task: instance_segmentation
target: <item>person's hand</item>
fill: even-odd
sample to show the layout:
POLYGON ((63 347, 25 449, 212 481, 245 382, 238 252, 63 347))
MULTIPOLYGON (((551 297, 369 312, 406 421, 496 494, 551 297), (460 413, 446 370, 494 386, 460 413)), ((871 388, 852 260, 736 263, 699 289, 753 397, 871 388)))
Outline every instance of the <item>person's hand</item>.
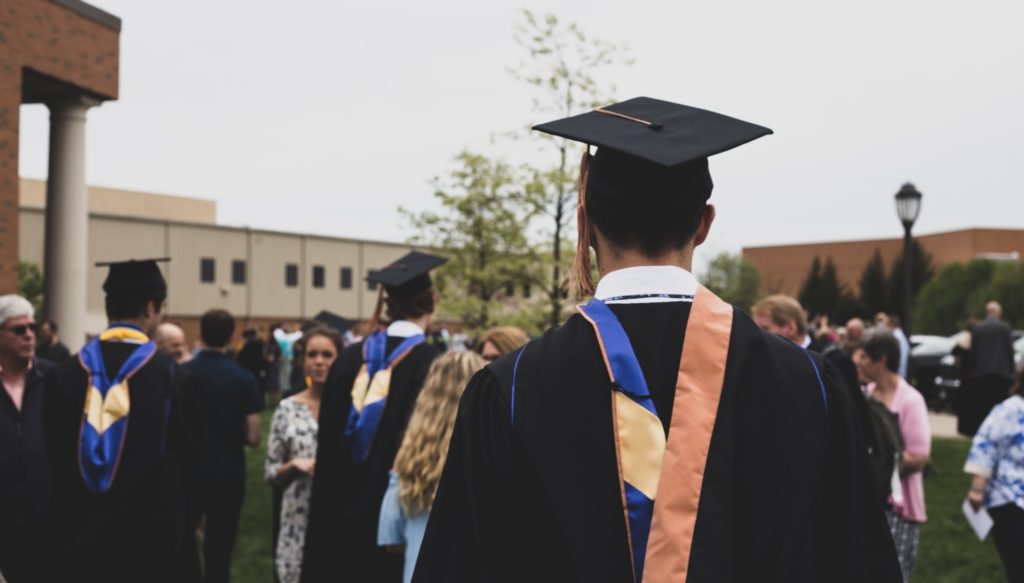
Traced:
POLYGON ((980 510, 984 502, 984 490, 979 490, 972 487, 968 493, 967 499, 969 503, 974 510, 976 512, 980 510))
POLYGON ((296 472, 304 475, 313 476, 315 467, 315 459, 311 458, 297 458, 291 461, 291 465, 296 472))

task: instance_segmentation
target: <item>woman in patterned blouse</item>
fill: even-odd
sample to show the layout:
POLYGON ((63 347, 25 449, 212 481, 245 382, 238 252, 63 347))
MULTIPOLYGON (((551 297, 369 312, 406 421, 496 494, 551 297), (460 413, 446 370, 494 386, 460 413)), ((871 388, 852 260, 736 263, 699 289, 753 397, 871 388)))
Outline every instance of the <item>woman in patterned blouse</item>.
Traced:
POLYGON ((975 435, 964 469, 968 473, 974 475, 968 495, 969 502, 976 509, 985 506, 994 521, 992 533, 998 551, 1002 559, 1010 583, 1024 582, 1024 483, 1024 387, 1024 372, 1018 379, 1013 395, 992 409, 975 435))
POLYGON ((305 344, 304 365, 307 382, 304 390, 281 401, 273 415, 265 465, 265 478, 283 491, 279 533, 276 548, 275 567, 280 583, 297 583, 300 579, 310 495, 315 464, 320 400, 330 370, 342 346, 341 336, 329 328, 315 328, 306 333, 303 339, 305 344))

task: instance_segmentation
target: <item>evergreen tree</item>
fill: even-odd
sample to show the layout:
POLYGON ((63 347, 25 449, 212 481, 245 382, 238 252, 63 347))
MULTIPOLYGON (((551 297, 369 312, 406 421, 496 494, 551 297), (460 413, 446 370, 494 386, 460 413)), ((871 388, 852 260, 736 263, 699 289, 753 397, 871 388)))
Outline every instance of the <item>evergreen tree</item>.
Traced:
POLYGON ((820 257, 815 256, 812 262, 810 269, 798 295, 798 300, 806 310, 813 313, 812 307, 817 305, 821 287, 822 279, 822 269, 820 257))
POLYGON ((879 312, 886 311, 888 307, 888 300, 890 295, 888 291, 888 282, 883 259, 880 249, 876 248, 874 253, 862 272, 859 283, 860 304, 867 315, 872 316, 879 312))
MULTIPOLYGON (((934 276, 934 263, 931 254, 927 252, 917 239, 913 239, 911 243, 911 297, 915 298, 921 289, 934 276)), ((904 256, 902 251, 895 260, 888 278, 889 297, 886 312, 902 316, 904 312, 904 256)))
POLYGON ((840 300, 845 291, 839 281, 833 259, 831 257, 827 257, 821 276, 818 293, 814 307, 810 310, 812 314, 823 314, 832 316, 836 315, 840 300))
POLYGON ((823 267, 820 258, 816 256, 813 261, 807 277, 797 298, 806 311, 812 316, 819 315, 838 316, 849 310, 849 301, 848 294, 844 286, 839 281, 835 264, 831 257, 827 257, 823 267))

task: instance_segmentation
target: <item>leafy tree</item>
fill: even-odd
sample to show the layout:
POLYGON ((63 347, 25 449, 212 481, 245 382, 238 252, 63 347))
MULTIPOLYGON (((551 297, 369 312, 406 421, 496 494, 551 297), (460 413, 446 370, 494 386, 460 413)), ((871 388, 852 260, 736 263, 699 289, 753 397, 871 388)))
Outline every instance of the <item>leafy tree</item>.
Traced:
POLYGON ((889 294, 888 289, 888 282, 883 259, 880 249, 876 248, 874 253, 860 276, 859 285, 859 298, 864 314, 873 315, 879 312, 887 311, 889 294))
POLYGON ((43 308, 44 288, 44 283, 42 274, 39 265, 31 262, 19 261, 18 266, 18 271, 19 293, 29 301, 35 308, 37 312, 41 312, 43 308))
MULTIPOLYGON (((934 276, 934 262, 931 254, 924 249, 917 239, 911 239, 911 295, 916 298, 919 291, 934 276)), ((890 294, 886 312, 897 315, 904 315, 904 256, 902 250, 893 263, 889 278, 888 290, 890 294)))
POLYGON ((999 301, 1003 308, 1003 318, 1012 326, 1018 328, 1024 325, 1024 265, 1015 262, 1011 263, 1000 262, 995 265, 990 283, 983 291, 973 294, 968 301, 968 309, 970 313, 981 315, 984 309, 984 304, 991 300, 999 301))
MULTIPOLYGON (((533 110, 546 118, 567 117, 607 103, 615 87, 603 85, 597 81, 596 72, 619 62, 628 62, 621 46, 587 36, 575 23, 563 24, 552 14, 539 15, 525 9, 515 29, 515 40, 526 52, 528 59, 509 69, 513 76, 534 88, 533 110)), ((557 153, 556 163, 552 168, 536 172, 531 187, 543 202, 543 208, 551 220, 551 279, 548 293, 551 326, 558 324, 562 319, 563 241, 567 229, 571 229, 578 176, 573 157, 581 150, 570 145, 567 140, 534 132, 530 136, 551 144, 557 153)))
POLYGON ((950 335, 963 328, 969 316, 980 316, 985 301, 996 270, 996 263, 988 260, 975 260, 966 264, 960 263, 952 263, 945 266, 921 289, 915 302, 914 319, 915 332, 929 334, 950 335))
POLYGON ((508 301, 506 290, 541 281, 536 269, 537 255, 526 238, 530 223, 537 211, 537 204, 521 186, 520 174, 506 163, 469 152, 463 152, 455 158, 456 166, 446 178, 434 179, 435 195, 441 205, 441 211, 414 213, 401 209, 418 233, 410 242, 440 250, 451 260, 437 271, 437 285, 442 294, 441 312, 451 314, 459 318, 467 328, 474 330, 491 326, 493 313, 508 301))
POLYGON ((738 254, 723 252, 712 259, 701 279, 705 286, 724 300, 747 311, 758 298, 761 276, 757 269, 748 261, 738 254))

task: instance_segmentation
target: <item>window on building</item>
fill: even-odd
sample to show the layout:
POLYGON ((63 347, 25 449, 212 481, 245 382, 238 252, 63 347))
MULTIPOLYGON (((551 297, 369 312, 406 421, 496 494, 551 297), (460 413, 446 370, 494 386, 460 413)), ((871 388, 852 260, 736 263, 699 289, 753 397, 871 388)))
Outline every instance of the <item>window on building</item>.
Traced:
POLYGON ((531 297, 532 289, 531 285, 528 283, 524 284, 523 285, 522 291, 523 293, 523 297, 525 298, 529 298, 531 297))
POLYGON ((312 269, 312 286, 315 288, 324 288, 324 279, 325 273, 323 265, 315 265, 312 269))
POLYGON ((242 285, 246 284, 246 262, 242 260, 232 260, 232 283, 235 284, 242 285))
POLYGON ((288 287, 298 287, 298 265, 290 263, 285 265, 285 285, 288 287))
POLYGON ((340 289, 352 289, 352 269, 349 267, 342 267, 340 271, 340 289))
MULTIPOLYGON (((370 291, 376 291, 377 287, 377 283, 368 279, 367 282, 367 289, 370 291)), ((367 277, 372 279, 378 272, 378 270, 368 270, 367 277)))
POLYGON ((200 281, 203 283, 213 283, 215 280, 215 260, 212 258, 200 258, 200 281))
POLYGON ((506 297, 513 297, 515 294, 515 285, 512 281, 505 284, 505 293, 506 297))

